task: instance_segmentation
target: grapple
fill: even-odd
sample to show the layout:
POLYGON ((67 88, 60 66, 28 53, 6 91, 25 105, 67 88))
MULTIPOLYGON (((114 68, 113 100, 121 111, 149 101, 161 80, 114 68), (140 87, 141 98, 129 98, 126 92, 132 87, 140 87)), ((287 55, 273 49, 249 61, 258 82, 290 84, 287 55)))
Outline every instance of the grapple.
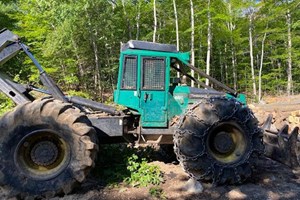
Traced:
POLYGON ((272 121, 273 117, 270 113, 267 119, 261 127, 264 131, 263 140, 265 147, 265 153, 264 151, 265 156, 282 163, 292 168, 296 168, 300 167, 300 144, 299 131, 299 127, 295 127, 290 133, 289 131, 289 127, 286 123, 279 131, 274 127, 272 125, 272 121))

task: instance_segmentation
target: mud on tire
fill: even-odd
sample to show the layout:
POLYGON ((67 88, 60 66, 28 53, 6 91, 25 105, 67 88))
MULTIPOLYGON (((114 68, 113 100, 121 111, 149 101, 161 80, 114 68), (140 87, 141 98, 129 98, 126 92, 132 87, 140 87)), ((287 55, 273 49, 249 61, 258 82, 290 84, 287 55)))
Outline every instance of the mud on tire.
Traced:
POLYGON ((212 180, 214 184, 230 184, 241 183, 251 176, 253 167, 257 157, 263 153, 262 132, 257 125, 257 121, 253 114, 248 107, 244 106, 236 100, 223 97, 212 97, 207 99, 203 99, 199 102, 193 105, 187 110, 186 114, 182 116, 177 129, 174 134, 174 148, 177 158, 187 173, 192 177, 198 180, 212 180))
POLYGON ((36 196, 52 196, 58 193, 69 193, 77 183, 84 181, 89 171, 94 165, 94 160, 98 149, 96 141, 95 132, 88 118, 70 104, 64 103, 57 100, 45 99, 43 100, 37 100, 17 107, 12 111, 4 115, 0 120, 0 183, 7 186, 11 191, 11 195, 18 195, 25 196, 29 195, 36 196))

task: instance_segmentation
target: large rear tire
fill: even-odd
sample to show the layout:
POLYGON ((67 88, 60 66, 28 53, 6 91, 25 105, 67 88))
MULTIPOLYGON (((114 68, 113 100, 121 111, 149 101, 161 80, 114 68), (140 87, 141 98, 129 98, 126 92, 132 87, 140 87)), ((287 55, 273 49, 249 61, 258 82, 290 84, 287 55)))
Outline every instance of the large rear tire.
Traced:
POLYGON ((253 114, 248 107, 244 106, 234 99, 230 99, 223 97, 213 97, 208 99, 204 99, 200 102, 193 105, 189 108, 185 115, 182 116, 178 127, 174 134, 174 149, 179 161, 187 173, 192 177, 198 180, 212 180, 214 184, 230 184, 241 183, 251 176, 253 167, 258 156, 263 153, 262 132, 257 125, 257 121, 253 114))
POLYGON ((94 166, 94 161, 98 148, 96 142, 95 130, 92 127, 88 118, 70 104, 64 103, 60 101, 51 99, 46 99, 42 100, 38 100, 19 106, 13 111, 6 114, 0 119, 0 183, 7 186, 11 189, 13 195, 48 196, 52 196, 58 193, 70 193, 76 184, 84 181, 91 168, 94 166))

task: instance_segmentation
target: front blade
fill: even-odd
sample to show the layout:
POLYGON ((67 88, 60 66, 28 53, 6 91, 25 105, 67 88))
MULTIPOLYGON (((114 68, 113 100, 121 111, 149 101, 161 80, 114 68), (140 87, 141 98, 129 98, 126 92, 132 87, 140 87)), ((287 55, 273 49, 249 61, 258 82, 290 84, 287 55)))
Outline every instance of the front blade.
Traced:
POLYGON ((264 134, 263 139, 265 147, 265 156, 282 163, 292 168, 295 168, 300 167, 300 141, 298 138, 299 133, 299 129, 300 128, 296 127, 290 132, 292 133, 288 133, 289 127, 288 125, 285 125, 277 132, 271 129, 271 123, 272 115, 269 115, 269 116, 265 123, 263 124, 262 129, 264 130, 264 134))

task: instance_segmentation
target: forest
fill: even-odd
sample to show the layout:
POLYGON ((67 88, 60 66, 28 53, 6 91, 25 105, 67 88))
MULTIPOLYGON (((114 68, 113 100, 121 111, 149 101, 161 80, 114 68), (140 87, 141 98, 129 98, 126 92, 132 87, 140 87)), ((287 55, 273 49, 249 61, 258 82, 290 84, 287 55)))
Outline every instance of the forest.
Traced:
MULTIPOLYGON (((251 101, 261 101, 265 95, 291 95, 300 93, 300 0, 211 0, 52 0, 0 0, 0 29, 7 28, 19 35, 28 46, 46 70, 68 94, 74 94, 102 101, 106 101, 116 86, 120 46, 130 40, 142 40, 161 43, 175 44, 180 51, 187 51, 191 53, 190 63, 201 69, 215 78, 240 92, 246 93, 251 101)), ((0 67, 0 71, 5 73, 19 82, 39 85, 38 72, 28 58, 22 54, 0 67)))

